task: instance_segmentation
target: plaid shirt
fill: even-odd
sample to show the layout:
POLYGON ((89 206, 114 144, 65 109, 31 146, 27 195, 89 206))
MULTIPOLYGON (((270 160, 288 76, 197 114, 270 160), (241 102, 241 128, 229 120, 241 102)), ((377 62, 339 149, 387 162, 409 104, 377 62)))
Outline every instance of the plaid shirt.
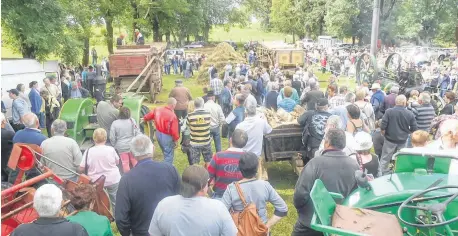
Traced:
POLYGON ((345 104, 345 96, 340 94, 338 95, 337 95, 329 99, 329 109, 333 109, 337 107, 345 104))
POLYGON ((212 90, 213 90, 215 95, 220 95, 222 91, 224 86, 222 81, 221 80, 217 78, 213 78, 210 82, 210 86, 212 90))

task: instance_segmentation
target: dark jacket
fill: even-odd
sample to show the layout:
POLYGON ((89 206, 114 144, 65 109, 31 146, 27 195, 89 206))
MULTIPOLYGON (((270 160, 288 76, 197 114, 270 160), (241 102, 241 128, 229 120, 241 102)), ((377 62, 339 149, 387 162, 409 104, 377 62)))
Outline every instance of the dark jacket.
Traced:
POLYGON ((301 115, 297 120, 300 126, 304 127, 302 140, 304 145, 309 149, 318 148, 320 145, 325 133, 324 131, 328 118, 332 115, 326 111, 307 111, 301 115))
POLYGON ((267 93, 265 101, 265 107, 268 109, 274 109, 276 112, 277 108, 277 102, 278 92, 273 90, 268 93, 267 93))
POLYGON ((383 106, 381 108, 381 112, 383 113, 390 108, 394 107, 395 105, 395 101, 397 94, 392 93, 386 96, 385 97, 383 102, 383 106))
POLYGON ((451 115, 456 112, 455 111, 454 106, 457 104, 458 100, 455 100, 445 105, 443 109, 440 111, 440 115, 451 115))
POLYGON ((305 226, 309 227, 314 212, 314 208, 310 196, 310 192, 316 179, 321 179, 326 188, 330 192, 339 193, 346 197, 356 188, 355 171, 359 170, 359 166, 355 160, 340 150, 325 150, 321 156, 318 156, 310 160, 303 169, 295 187, 294 198, 294 205, 298 212, 298 222, 305 226))
POLYGON ((318 90, 312 90, 308 92, 307 92, 304 99, 303 103, 306 103, 307 110, 315 110, 316 108, 316 104, 319 98, 324 98, 324 94, 322 91, 318 90))
POLYGON ((396 106, 387 110, 384 115, 382 119, 381 126, 381 130, 385 132, 385 138, 389 141, 396 144, 401 144, 405 143, 410 133, 411 133, 417 130, 417 123, 414 116, 412 112, 408 111, 405 107, 401 106, 396 106))
POLYGON ((245 108, 242 106, 238 106, 232 111, 233 115, 234 113, 235 119, 229 123, 229 127, 231 131, 234 131, 237 125, 243 121, 245 116, 245 108))
POLYGON ((69 222, 68 220, 61 218, 50 218, 40 217, 32 223, 24 224, 18 226, 13 232, 10 236, 28 236, 32 235, 37 236, 65 235, 66 236, 88 236, 87 231, 80 225, 76 223, 69 222))
POLYGON ((374 150, 375 154, 380 158, 381 157, 384 140, 384 138, 382 134, 381 133, 380 129, 376 129, 372 134, 372 138, 374 150))
POLYGON ((4 128, 1 128, 1 168, 2 176, 7 175, 4 171, 7 165, 13 146, 13 138, 15 134, 13 131, 8 130, 4 128))
POLYGON ((384 103, 384 95, 382 91, 381 90, 377 90, 372 96, 370 100, 370 102, 372 105, 374 110, 375 116, 377 120, 381 118, 383 115, 382 111, 382 107, 384 103))
POLYGON ((127 173, 123 175, 119 183, 117 194, 115 214, 116 224, 121 235, 124 236, 129 236, 131 233, 136 236, 149 236, 148 229, 154 212, 157 205, 163 198, 175 195, 179 193, 180 185, 180 178, 175 167, 168 163, 151 161, 151 159, 145 159, 138 162, 136 166, 127 173))

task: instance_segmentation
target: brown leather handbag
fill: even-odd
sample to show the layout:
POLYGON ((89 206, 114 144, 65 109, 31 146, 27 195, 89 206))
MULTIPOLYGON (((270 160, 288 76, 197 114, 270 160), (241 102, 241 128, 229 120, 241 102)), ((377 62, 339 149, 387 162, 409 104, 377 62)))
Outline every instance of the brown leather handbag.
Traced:
POLYGON ((239 196, 243 204, 244 209, 240 212, 231 211, 231 215, 238 230, 237 236, 265 236, 268 234, 268 230, 267 226, 263 223, 262 219, 259 217, 256 206, 254 203, 247 204, 246 200, 244 196, 241 188, 239 182, 234 182, 235 186, 237 190, 239 196))

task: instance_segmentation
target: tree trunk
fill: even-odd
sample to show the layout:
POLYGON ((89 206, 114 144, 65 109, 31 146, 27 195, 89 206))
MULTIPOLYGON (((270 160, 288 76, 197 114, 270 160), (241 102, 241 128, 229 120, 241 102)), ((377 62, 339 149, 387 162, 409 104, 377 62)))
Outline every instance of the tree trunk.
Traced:
POLYGON ((161 40, 160 29, 159 22, 157 18, 157 16, 156 14, 153 18, 153 41, 156 42, 160 42, 161 40))
POLYGON ((322 35, 323 35, 325 21, 324 23, 324 16, 322 16, 321 18, 320 16, 319 25, 319 34, 322 35))
POLYGON ((137 4, 135 1, 136 0, 131 0, 131 5, 133 9, 133 21, 132 28, 133 26, 132 33, 132 38, 133 42, 137 42, 136 41, 135 29, 137 29, 137 21, 140 17, 137 4))
POLYGON ((293 31, 292 35, 293 39, 293 42, 291 43, 295 43, 295 33, 293 31))
POLYGON ((206 42, 210 41, 209 40, 209 33, 211 26, 208 22, 205 22, 205 24, 203 28, 203 40, 206 42))
POLYGON ((23 44, 21 49, 21 53, 23 57, 23 58, 27 58, 34 59, 36 58, 36 51, 34 47, 33 46, 31 47, 24 44, 23 44))
POLYGON ((186 42, 189 43, 190 41, 190 35, 188 35, 190 34, 186 35, 186 42))
POLYGON ((171 34, 170 31, 167 31, 165 34, 166 38, 166 42, 169 43, 170 42, 170 38, 171 34))
POLYGON ((85 34, 83 41, 84 42, 83 51, 82 65, 86 67, 89 63, 89 46, 90 48, 89 41, 89 34, 85 34))
POLYGON ((113 54, 114 50, 113 49, 113 20, 110 12, 108 12, 105 18, 106 28, 107 32, 106 36, 106 40, 108 51, 110 55, 113 54))
POLYGON ((355 44, 356 37, 354 36, 352 36, 352 45, 356 45, 355 44))

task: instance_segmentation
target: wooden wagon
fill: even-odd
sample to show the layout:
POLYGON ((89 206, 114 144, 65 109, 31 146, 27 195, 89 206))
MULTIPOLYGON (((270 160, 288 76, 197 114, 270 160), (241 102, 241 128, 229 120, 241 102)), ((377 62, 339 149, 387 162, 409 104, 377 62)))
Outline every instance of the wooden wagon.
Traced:
POLYGON ((294 67, 297 65, 303 66, 305 61, 304 59, 305 55, 305 51, 301 48, 297 48, 293 45, 287 44, 283 42, 264 42, 257 46, 257 59, 261 66, 265 67, 274 66, 277 62, 282 68, 294 67))

